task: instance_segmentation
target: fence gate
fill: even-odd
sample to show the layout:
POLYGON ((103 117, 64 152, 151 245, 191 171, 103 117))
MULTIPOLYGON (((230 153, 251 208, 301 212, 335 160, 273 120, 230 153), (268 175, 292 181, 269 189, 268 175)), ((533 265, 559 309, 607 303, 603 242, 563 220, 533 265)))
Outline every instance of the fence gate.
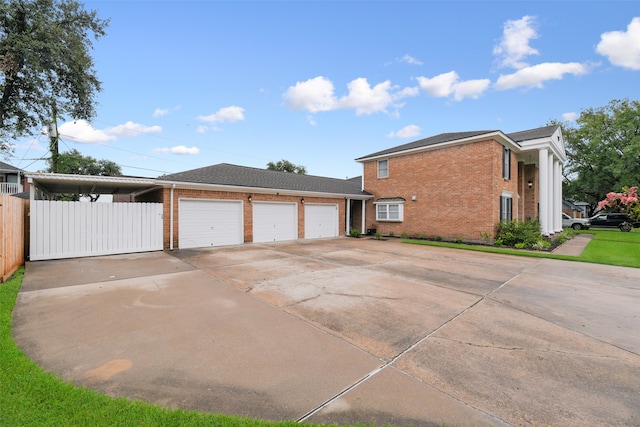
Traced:
POLYGON ((100 203, 32 200, 30 211, 30 261, 82 257, 163 250, 163 203, 100 203))

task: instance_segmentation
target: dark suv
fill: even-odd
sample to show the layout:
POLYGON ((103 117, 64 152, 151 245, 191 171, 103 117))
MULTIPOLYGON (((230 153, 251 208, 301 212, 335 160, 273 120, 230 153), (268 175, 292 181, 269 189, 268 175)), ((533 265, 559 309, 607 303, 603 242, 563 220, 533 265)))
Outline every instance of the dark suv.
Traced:
POLYGON ((631 220, 629 216, 625 214, 621 213, 603 213, 590 218, 591 226, 596 227, 610 227, 621 228, 621 224, 627 223, 634 227, 640 227, 640 222, 631 220))

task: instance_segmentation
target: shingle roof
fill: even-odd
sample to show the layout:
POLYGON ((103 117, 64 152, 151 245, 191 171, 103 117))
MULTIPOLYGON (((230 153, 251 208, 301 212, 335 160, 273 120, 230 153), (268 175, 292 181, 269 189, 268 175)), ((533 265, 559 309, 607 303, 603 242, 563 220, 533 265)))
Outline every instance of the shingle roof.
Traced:
POLYGON ((475 131, 444 133, 405 144, 370 154, 356 159, 356 161, 371 157, 384 155, 411 150, 458 140, 469 138, 480 135, 496 132, 499 132, 496 130, 479 130, 475 131))
POLYGON ((4 162, 0 161, 0 171, 5 172, 22 172, 24 171, 20 169, 4 162))
POLYGON ((361 190, 361 179, 355 178, 345 180, 308 175, 304 175, 221 163, 219 164, 167 175, 160 176, 157 180, 166 181, 219 185, 241 187, 310 192, 364 196, 369 194, 361 190))
POLYGON ((516 142, 521 142, 521 141, 538 139, 551 137, 560 125, 552 125, 518 132, 507 134, 509 138, 516 142))

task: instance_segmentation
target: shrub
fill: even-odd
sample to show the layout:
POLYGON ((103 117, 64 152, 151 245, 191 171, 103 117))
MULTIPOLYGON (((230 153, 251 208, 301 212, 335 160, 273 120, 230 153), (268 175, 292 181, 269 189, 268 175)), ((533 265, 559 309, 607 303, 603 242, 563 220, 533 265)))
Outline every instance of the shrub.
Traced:
POLYGON ((436 236, 435 239, 437 241, 442 241, 443 239, 443 237, 441 236, 436 236))
POLYGON ((394 237, 394 235, 395 235, 393 231, 391 231, 388 233, 389 237, 394 237))
POLYGON ((374 236, 374 239, 377 240, 381 240, 382 235, 381 234, 380 232, 376 232, 374 236))
POLYGON ((408 233, 402 233, 401 236, 402 239, 408 239, 409 237, 408 233))
POLYGON ((539 241, 544 241, 544 239, 540 232, 539 222, 537 220, 521 221, 516 220, 508 222, 502 222, 497 226, 496 241, 497 246, 499 240, 501 245, 516 247, 517 244, 523 248, 533 248, 537 243, 539 247, 539 241))
POLYGON ((350 234, 351 237, 360 237, 361 233, 360 230, 356 229, 351 229, 349 234, 350 234))

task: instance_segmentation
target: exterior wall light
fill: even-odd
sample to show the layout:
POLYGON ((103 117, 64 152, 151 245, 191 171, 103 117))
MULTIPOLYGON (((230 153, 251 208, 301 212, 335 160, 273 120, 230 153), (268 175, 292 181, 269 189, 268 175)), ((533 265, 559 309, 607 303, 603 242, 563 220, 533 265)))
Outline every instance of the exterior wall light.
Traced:
POLYGON ((530 179, 527 184, 528 188, 531 189, 532 189, 533 185, 533 183, 530 179))
POLYGON ((252 195, 248 195, 248 202, 251 203, 252 201, 252 195))
POLYGON ((304 204, 305 202, 304 198, 301 198, 300 201, 301 204, 304 204))

